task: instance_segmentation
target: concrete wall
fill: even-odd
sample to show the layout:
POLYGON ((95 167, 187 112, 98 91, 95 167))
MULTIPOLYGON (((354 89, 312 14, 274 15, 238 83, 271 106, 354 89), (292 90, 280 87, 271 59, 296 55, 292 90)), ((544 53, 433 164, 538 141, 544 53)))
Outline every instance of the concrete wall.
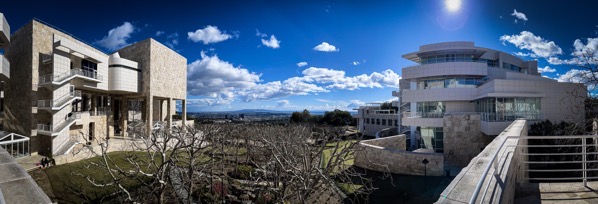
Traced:
POLYGON ((0 188, 3 198, 0 202, 5 203, 53 203, 50 199, 31 177, 23 167, 17 163, 11 155, 4 149, 0 148, 0 188))
POLYGON ((388 172, 400 174, 415 175, 424 175, 425 171, 429 176, 440 176, 444 175, 444 169, 443 154, 428 153, 421 153, 405 151, 406 147, 405 141, 406 137, 405 135, 399 135, 388 137, 361 141, 356 149, 355 154, 354 165, 367 169, 383 172, 388 172), (422 163, 425 158, 430 162, 425 166, 422 163))
POLYGON ((478 155, 486 145, 486 144, 490 142, 492 137, 483 135, 480 130, 480 114, 475 114, 471 115, 467 114, 465 115, 445 115, 443 119, 443 132, 444 158, 447 166, 451 166, 462 167, 467 166, 471 159, 478 155))
MULTIPOLYGON (((37 74, 33 77, 33 73, 37 73, 37 68, 38 61, 34 61, 33 50, 33 38, 32 34, 33 24, 29 23, 14 32, 11 38, 11 46, 5 50, 5 56, 11 63, 11 80, 5 81, 4 110, 3 127, 5 131, 12 132, 27 136, 31 136, 34 121, 32 116, 32 95, 35 95, 35 91, 33 91, 32 82, 34 79, 37 83, 37 74), (35 72, 27 71, 33 69, 35 72)), ((36 146, 38 142, 38 138, 30 137, 31 146, 36 146)), ((33 149, 31 152, 35 152, 33 149)))
POLYGON ((485 147, 483 151, 470 161, 468 165, 459 173, 441 194, 439 200, 435 203, 468 203, 474 192, 478 183, 482 177, 485 169, 490 163, 493 156, 498 152, 497 157, 498 163, 503 170, 494 177, 492 169, 487 173, 478 197, 475 203, 513 203, 516 189, 518 184, 524 182, 526 165, 519 163, 524 159, 522 153, 526 152, 526 148, 515 148, 514 145, 526 145, 525 140, 513 139, 506 140, 501 149, 501 145, 507 136, 527 136, 528 126, 527 121, 523 120, 516 120, 489 144, 485 147), (489 187, 486 197, 482 201, 482 194, 487 184, 489 187))

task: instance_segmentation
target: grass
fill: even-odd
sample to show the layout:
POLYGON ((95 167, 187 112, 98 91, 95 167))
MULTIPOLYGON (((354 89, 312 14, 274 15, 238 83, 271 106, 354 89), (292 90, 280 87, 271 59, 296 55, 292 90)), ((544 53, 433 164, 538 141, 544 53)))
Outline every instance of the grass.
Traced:
MULTIPOLYGON (((114 193, 119 191, 116 186, 100 187, 94 186, 85 178, 81 176, 73 174, 75 172, 91 178, 98 183, 107 183, 113 180, 105 169, 96 167, 89 164, 96 163, 103 163, 101 156, 71 163, 55 166, 41 170, 36 170, 30 173, 47 194, 54 200, 60 203, 87 203, 116 202, 114 193)), ((145 164, 150 161, 146 152, 112 152, 107 154, 113 160, 112 167, 117 166, 125 170, 134 170, 133 166, 126 160, 127 156, 134 156, 138 164, 145 164)), ((122 178, 121 182, 126 189, 137 189, 142 187, 142 181, 150 178, 144 178, 140 177, 122 178)), ((239 148, 238 151, 234 148, 224 148, 225 156, 229 157, 245 155, 247 151, 245 148, 239 148)), ((200 163, 209 161, 210 157, 206 155, 202 155, 198 158, 200 163)), ((180 156, 184 159, 186 155, 182 152, 180 156)), ((179 160, 179 164, 185 164, 179 160)))
MULTIPOLYGON (((91 166, 92 161, 96 163, 101 162, 101 156, 71 163, 55 166, 37 171, 43 171, 47 177, 46 181, 38 180, 38 182, 49 182, 52 190, 52 199, 61 203, 92 203, 105 202, 110 199, 114 198, 115 194, 117 190, 115 186, 99 187, 92 185, 88 180, 83 177, 72 174, 75 172, 90 176, 91 178, 99 183, 106 183, 112 180, 106 170, 91 166)), ((113 152, 107 154, 113 159, 114 164, 124 169, 133 169, 131 164, 125 160, 126 155, 137 155, 139 160, 147 160, 147 156, 142 152, 113 152)), ((122 178, 122 184, 128 189, 134 189, 141 186, 141 180, 133 178, 122 178)), ((47 183, 39 185, 48 185, 47 183)))
MULTIPOLYGON (((345 149, 349 147, 354 143, 358 141, 356 140, 346 140, 344 141, 327 143, 326 145, 326 149, 323 150, 322 155, 323 160, 322 164, 322 168, 328 166, 329 159, 333 156, 337 157, 342 155, 332 155, 334 152, 338 143, 338 149, 337 149, 335 154, 337 154, 345 149)), ((354 162, 353 152, 351 151, 342 158, 343 162, 342 165, 340 165, 336 166, 334 170, 333 168, 333 173, 337 174, 335 173, 341 172, 346 169, 352 166, 354 162)), ((334 160, 336 158, 333 158, 333 162, 334 160)))
POLYGON ((352 194, 356 192, 361 188, 364 186, 362 185, 349 183, 345 183, 337 182, 336 184, 340 190, 341 189, 345 194, 352 194))

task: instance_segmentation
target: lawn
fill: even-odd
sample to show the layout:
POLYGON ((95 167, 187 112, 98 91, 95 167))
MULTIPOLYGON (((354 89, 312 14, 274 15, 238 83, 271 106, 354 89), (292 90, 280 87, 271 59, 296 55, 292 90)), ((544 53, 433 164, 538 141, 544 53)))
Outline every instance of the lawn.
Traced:
MULTIPOLYGON (((335 150, 338 144, 338 149, 336 150, 336 154, 351 146, 351 144, 352 144, 358 141, 356 140, 343 140, 345 141, 327 143, 326 145, 326 149, 323 150, 322 155, 323 162, 322 163, 322 167, 323 167, 327 166, 330 158, 335 151, 335 150)), ((353 152, 351 152, 345 155, 344 156, 343 160, 343 165, 340 165, 334 168, 333 172, 336 173, 340 172, 352 166, 354 162, 353 152)), ((341 156, 339 155, 334 155, 337 156, 341 156)))
MULTIPOLYGON (((91 203, 110 202, 110 200, 116 202, 115 198, 116 186, 100 187, 94 186, 86 179, 73 173, 77 172, 83 175, 89 175, 92 179, 98 183, 112 181, 106 170, 91 166, 92 162, 96 163, 101 162, 101 156, 88 159, 71 163, 55 166, 41 170, 35 170, 31 174, 52 200, 62 203, 91 203)), ((108 154, 113 159, 114 164, 124 169, 133 169, 131 164, 125 160, 125 156, 133 154, 137 156, 140 161, 147 158, 143 152, 113 152, 108 154)), ((133 178, 122 178, 122 184, 128 189, 134 189, 141 186, 140 180, 133 178)))
MULTIPOLYGON (((95 203, 118 202, 117 195, 118 190, 116 186, 100 187, 95 186, 84 177, 74 173, 77 173, 85 176, 89 175, 94 182, 99 183, 106 183, 113 180, 105 169, 96 167, 90 164, 103 162, 101 157, 92 158, 71 163, 55 166, 41 170, 37 170, 30 172, 31 175, 51 199, 60 203, 95 203)), ((112 152, 107 155, 113 159, 112 167, 117 166, 125 170, 134 170, 133 165, 126 160, 126 156, 133 156, 139 164, 145 164, 148 160, 148 156, 146 152, 112 152)), ((121 182, 126 189, 137 189, 142 186, 141 182, 145 179, 149 178, 138 177, 122 178, 121 182)), ((244 148, 234 149, 236 148, 225 148, 224 153, 229 160, 236 155, 240 156, 246 154, 247 150, 244 148)), ((199 162, 205 162, 210 160, 210 156, 202 155, 199 158, 199 162)), ((185 158, 185 154, 181 152, 181 158, 185 158)))

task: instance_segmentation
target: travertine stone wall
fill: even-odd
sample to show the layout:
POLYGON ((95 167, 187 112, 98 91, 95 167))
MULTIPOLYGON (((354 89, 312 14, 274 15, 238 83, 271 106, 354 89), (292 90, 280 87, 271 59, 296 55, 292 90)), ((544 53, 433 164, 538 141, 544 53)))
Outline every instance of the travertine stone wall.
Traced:
POLYGON ((186 86, 187 76, 186 65, 187 61, 184 57, 153 39, 149 38, 123 48, 118 51, 121 57, 138 62, 139 67, 142 71, 142 85, 141 94, 146 96, 150 94, 155 97, 165 98, 182 99, 186 99, 186 86))
POLYGON ((187 84, 187 60, 182 56, 171 49, 152 39, 149 39, 151 48, 150 57, 151 60, 150 67, 151 76, 150 81, 151 86, 150 89, 152 95, 159 97, 164 97, 176 99, 186 99, 187 84))
POLYGON ((405 151, 405 141, 406 137, 403 133, 403 135, 394 136, 370 140, 361 141, 355 151, 354 165, 367 169, 384 172, 388 172, 400 174, 415 175, 422 175, 426 174, 432 176, 440 176, 444 175, 444 160, 442 154, 430 153, 422 153, 405 151), (426 165, 421 163, 425 158, 430 162, 426 165))
POLYGON ((505 144, 501 146, 502 142, 509 136, 527 136, 528 128, 527 120, 516 120, 480 152, 477 156, 473 158, 465 168, 458 174, 441 194, 439 200, 435 203, 469 203, 469 201, 475 191, 476 187, 482 176, 486 167, 491 164, 492 158, 496 153, 500 168, 500 173, 495 176, 493 171, 488 171, 481 187, 481 191, 475 203, 513 203, 518 184, 524 183, 527 176, 525 172, 526 165, 522 163, 526 157, 521 154, 527 152, 526 148, 516 148, 515 145, 526 145, 526 140, 514 139, 506 140, 505 144), (484 200, 482 200, 482 195, 486 185, 489 187, 484 200), (497 184, 497 177, 500 178, 497 184))
POLYGON ((490 137, 483 134, 480 129, 480 114, 464 114, 462 115, 446 115, 443 119, 443 132, 444 137, 443 139, 445 160, 448 166, 454 166, 463 167, 467 165, 473 157, 474 158, 485 146, 485 145, 491 141, 490 137))

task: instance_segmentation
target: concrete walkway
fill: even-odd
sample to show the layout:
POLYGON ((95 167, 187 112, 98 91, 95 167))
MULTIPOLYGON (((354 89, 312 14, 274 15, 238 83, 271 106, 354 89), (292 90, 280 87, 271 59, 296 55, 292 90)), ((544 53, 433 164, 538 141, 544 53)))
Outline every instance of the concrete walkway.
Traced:
POLYGON ((532 183, 526 184, 519 189, 515 198, 515 203, 527 204, 540 203, 550 203, 548 204, 557 203, 593 203, 598 204, 598 182, 588 182, 588 187, 584 187, 581 182, 577 182, 573 183, 532 183))
POLYGON ((38 168, 37 163, 40 163, 43 157, 45 156, 39 155, 33 155, 29 156, 17 158, 14 160, 20 165, 27 171, 29 171, 38 168))

